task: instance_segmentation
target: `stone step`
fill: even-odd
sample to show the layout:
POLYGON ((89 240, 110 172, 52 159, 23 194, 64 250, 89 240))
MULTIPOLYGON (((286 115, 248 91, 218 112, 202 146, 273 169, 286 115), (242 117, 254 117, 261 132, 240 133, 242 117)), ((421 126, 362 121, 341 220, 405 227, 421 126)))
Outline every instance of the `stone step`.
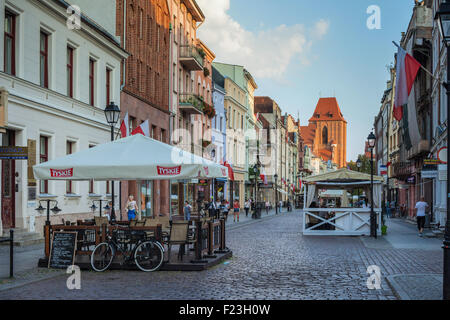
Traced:
MULTIPOLYGON (((24 229, 15 229, 14 232, 14 245, 17 246, 24 246, 42 243, 44 239, 39 233, 33 232, 29 232, 24 229)), ((7 230, 7 231, 8 232, 4 233, 5 238, 9 236, 9 230, 7 230)), ((9 242, 2 242, 4 243, 0 243, 0 245, 9 245, 9 242)))

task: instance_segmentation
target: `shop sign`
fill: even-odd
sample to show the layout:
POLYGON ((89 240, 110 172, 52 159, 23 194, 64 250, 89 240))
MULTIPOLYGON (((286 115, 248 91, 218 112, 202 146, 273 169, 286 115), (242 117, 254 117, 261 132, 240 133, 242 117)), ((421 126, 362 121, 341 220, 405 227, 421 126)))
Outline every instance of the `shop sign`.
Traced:
POLYGON ((198 185, 201 186, 208 186, 208 181, 204 179, 200 179, 198 182, 198 185))
POLYGON ((411 176, 407 178, 407 183, 410 184, 415 184, 416 182, 416 178, 415 176, 411 176))
POLYGON ((438 171, 436 170, 424 170, 421 172, 421 176, 422 178, 431 179, 436 178, 438 175, 438 171))
POLYGON ((442 181, 447 181, 447 165, 439 165, 439 180, 442 181))
POLYGON ((442 147, 437 153, 437 157, 441 164, 447 164, 447 147, 442 147))
POLYGON ((27 160, 28 158, 28 148, 26 147, 10 146, 3 146, 5 147, 0 147, 0 159, 5 160, 27 160))

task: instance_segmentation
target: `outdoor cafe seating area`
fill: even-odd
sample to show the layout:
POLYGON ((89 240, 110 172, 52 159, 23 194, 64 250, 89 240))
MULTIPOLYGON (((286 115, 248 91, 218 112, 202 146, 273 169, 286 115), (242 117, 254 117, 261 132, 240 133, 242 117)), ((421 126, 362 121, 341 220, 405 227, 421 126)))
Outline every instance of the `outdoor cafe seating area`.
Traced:
MULTIPOLYGON (((144 218, 140 220, 109 222, 107 217, 97 217, 77 222, 64 221, 64 224, 56 225, 46 225, 44 230, 45 234, 45 258, 39 260, 39 266, 47 267, 50 254, 52 235, 56 232, 77 232, 77 242, 75 256, 75 264, 84 269, 90 269, 90 257, 93 249, 100 243, 105 242, 114 230, 126 230, 132 233, 137 232, 144 234, 147 239, 153 239, 161 243, 165 249, 164 260, 161 270, 188 271, 204 270, 230 257, 233 253, 226 247, 225 238, 225 220, 206 217, 198 219, 194 214, 191 221, 185 221, 181 217, 175 216, 171 218, 167 216, 151 218, 144 218)), ((127 269, 130 267, 120 264, 120 254, 113 263, 111 269, 127 269)))
MULTIPOLYGON (((135 181, 174 180, 199 178, 210 179, 220 178, 227 179, 229 175, 228 168, 188 152, 141 135, 135 135, 88 149, 34 166, 33 171, 36 178, 43 180, 58 180, 135 181), (134 154, 125 161, 117 154, 134 154)), ((202 270, 231 256, 231 251, 227 249, 225 241, 225 220, 192 214, 189 222, 179 221, 184 218, 175 216, 169 217, 144 218, 137 221, 109 223, 106 217, 98 217, 93 220, 64 222, 60 225, 45 225, 44 231, 45 239, 45 258, 40 260, 39 265, 46 266, 50 256, 52 238, 55 232, 77 232, 75 253, 75 263, 82 268, 89 268, 89 258, 96 245, 106 241, 118 230, 124 230, 131 234, 142 233, 145 237, 158 241, 166 250, 162 270, 202 270), (174 254, 173 247, 178 249, 174 254)), ((124 269, 126 267, 113 262, 112 268, 124 269)))

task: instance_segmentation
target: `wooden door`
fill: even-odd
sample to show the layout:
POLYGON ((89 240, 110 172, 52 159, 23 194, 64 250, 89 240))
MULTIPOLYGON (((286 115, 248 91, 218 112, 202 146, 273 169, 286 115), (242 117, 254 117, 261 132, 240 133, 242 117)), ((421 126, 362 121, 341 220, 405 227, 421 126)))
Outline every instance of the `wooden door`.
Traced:
MULTIPOLYGON (((2 191, 1 189, 2 197, 2 203, 1 207, 2 223, 4 229, 15 228, 15 164, 15 160, 2 160, 2 191)), ((7 130, 7 133, 3 135, 3 146, 14 146, 15 142, 14 135, 15 137, 14 131, 7 130)))

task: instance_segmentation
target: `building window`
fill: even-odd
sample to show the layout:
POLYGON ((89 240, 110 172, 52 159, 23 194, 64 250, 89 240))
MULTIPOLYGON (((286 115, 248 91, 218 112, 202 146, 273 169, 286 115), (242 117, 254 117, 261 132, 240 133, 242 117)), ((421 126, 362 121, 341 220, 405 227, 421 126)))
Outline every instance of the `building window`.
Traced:
MULTIPOLYGON (((74 142, 68 141, 67 140, 66 147, 66 154, 69 155, 73 153, 74 149, 74 142)), ((71 181, 66 181, 66 194, 73 194, 73 182, 71 181)))
MULTIPOLYGON (((48 137, 42 136, 40 136, 40 163, 43 163, 48 161, 48 137)), ((48 194, 48 181, 46 180, 41 180, 40 183, 40 193, 43 194, 48 194)))
POLYGON ((5 27, 4 38, 4 71, 11 75, 16 75, 15 68, 15 52, 16 32, 15 28, 16 22, 16 16, 7 11, 5 13, 5 22, 4 29, 5 27))
POLYGON ((324 127, 322 133, 322 144, 328 144, 328 131, 327 127, 324 127))
POLYGON ((89 101, 90 105, 94 106, 94 98, 95 98, 94 94, 94 90, 95 72, 95 61, 91 59, 89 61, 89 101))
POLYGON ((73 98, 73 55, 74 49, 70 47, 67 47, 67 95, 72 98, 73 98))
POLYGON ((143 11, 141 8, 139 11, 139 38, 142 39, 143 37, 143 11))
POLYGON ((106 71, 106 104, 109 105, 111 101, 110 92, 111 94, 111 70, 107 68, 106 71))
POLYGON ((41 31, 40 36, 40 85, 45 88, 48 88, 48 35, 45 33, 41 31))

